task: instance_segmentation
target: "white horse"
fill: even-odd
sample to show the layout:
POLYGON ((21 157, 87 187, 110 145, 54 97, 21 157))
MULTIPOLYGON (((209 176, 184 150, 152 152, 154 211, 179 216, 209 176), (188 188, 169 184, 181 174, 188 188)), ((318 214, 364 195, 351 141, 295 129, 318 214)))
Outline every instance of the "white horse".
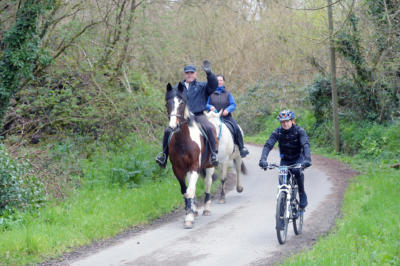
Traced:
POLYGON ((246 168, 241 158, 238 146, 234 144, 233 136, 228 128, 220 119, 222 112, 218 113, 210 111, 212 112, 205 113, 209 121, 215 126, 217 134, 219 138, 218 151, 218 157, 219 163, 218 168, 222 169, 221 182, 222 187, 219 202, 221 203, 225 203, 225 185, 227 173, 227 169, 231 160, 234 163, 237 177, 236 188, 237 192, 241 193, 243 191, 243 187, 241 184, 241 173, 246 174, 247 172, 246 168))

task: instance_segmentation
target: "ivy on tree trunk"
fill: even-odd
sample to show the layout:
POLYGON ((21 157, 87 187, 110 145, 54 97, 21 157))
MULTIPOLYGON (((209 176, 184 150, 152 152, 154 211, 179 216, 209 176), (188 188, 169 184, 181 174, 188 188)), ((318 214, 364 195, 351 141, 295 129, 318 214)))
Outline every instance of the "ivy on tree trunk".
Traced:
POLYGON ((21 87, 21 81, 32 79, 35 68, 39 65, 48 64, 51 58, 42 52, 41 45, 40 32, 38 29, 38 20, 45 11, 53 9, 56 5, 56 0, 26 0, 22 5, 17 12, 15 24, 4 34, 2 42, 0 54, 0 129, 2 126, 5 115, 11 100, 21 87))

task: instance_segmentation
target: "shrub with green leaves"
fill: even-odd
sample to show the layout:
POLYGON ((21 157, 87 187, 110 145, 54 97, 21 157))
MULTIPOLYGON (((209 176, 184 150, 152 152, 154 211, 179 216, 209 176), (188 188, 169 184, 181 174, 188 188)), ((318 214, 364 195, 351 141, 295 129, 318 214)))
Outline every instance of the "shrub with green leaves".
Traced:
POLYGON ((101 186, 125 186, 129 188, 137 187, 149 181, 153 182, 160 177, 165 176, 167 170, 161 169, 153 162, 154 158, 154 147, 145 142, 138 137, 132 134, 124 140, 109 142, 104 145, 99 145, 90 158, 83 162, 82 166, 84 179, 83 184, 90 187, 101 186))
POLYGON ((0 144, 0 218, 0 226, 6 221, 4 219, 10 218, 15 209, 31 209, 40 206, 43 201, 44 203, 45 197, 43 187, 40 181, 31 173, 29 164, 26 162, 20 163, 14 160, 6 151, 4 145, 0 144))

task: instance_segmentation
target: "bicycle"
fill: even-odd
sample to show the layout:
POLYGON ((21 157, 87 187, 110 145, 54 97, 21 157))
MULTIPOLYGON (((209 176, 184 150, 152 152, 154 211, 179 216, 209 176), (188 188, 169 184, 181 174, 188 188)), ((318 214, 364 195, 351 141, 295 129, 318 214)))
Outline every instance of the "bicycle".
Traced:
POLYGON ((280 244, 284 244, 286 242, 288 226, 289 222, 292 221, 295 234, 298 235, 302 233, 303 221, 303 214, 299 212, 299 199, 298 188, 297 183, 290 169, 303 169, 302 164, 296 164, 288 166, 280 166, 276 164, 268 164, 268 169, 276 168, 279 172, 279 181, 277 197, 276 216, 276 229, 278 241, 280 244))

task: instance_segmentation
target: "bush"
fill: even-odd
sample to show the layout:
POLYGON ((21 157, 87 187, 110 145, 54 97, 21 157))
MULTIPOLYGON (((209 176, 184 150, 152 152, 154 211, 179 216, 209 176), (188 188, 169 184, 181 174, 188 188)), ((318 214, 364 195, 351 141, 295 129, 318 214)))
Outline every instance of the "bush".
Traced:
POLYGON ((99 145, 93 155, 88 159, 84 161, 82 166, 84 179, 82 182, 90 187, 97 186, 126 186, 130 188, 140 186, 146 182, 153 181, 166 174, 164 169, 160 169, 154 161, 154 147, 145 142, 135 135, 132 134, 122 141, 109 142, 105 145, 99 145))
POLYGON ((45 196, 42 183, 31 173, 29 164, 27 162, 19 163, 10 157, 10 155, 5 150, 4 145, 0 144, 0 220, 0 225, 4 225, 7 219, 13 219, 12 215, 16 209, 25 209, 23 210, 39 207, 44 202, 45 196))

